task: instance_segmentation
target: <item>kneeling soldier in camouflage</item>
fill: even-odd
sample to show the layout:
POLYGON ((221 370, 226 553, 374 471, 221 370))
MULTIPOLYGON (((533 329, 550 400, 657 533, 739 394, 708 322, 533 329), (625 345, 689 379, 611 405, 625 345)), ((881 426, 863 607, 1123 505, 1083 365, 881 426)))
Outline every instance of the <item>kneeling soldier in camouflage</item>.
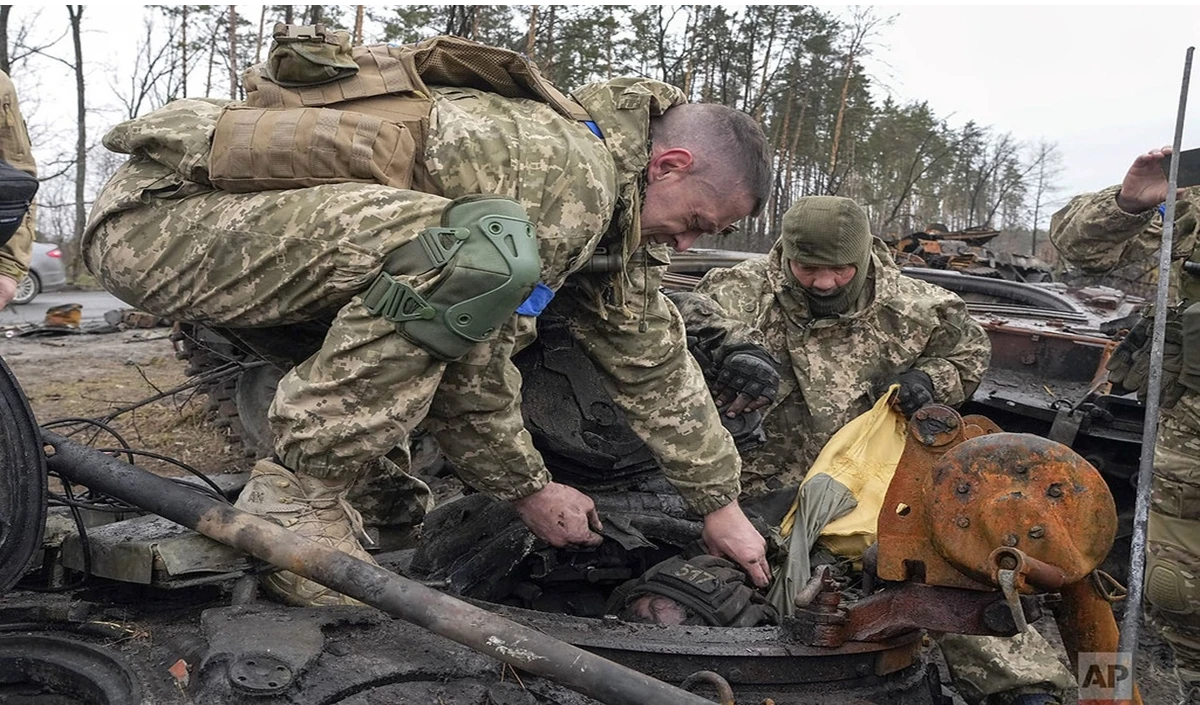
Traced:
MULTIPOLYGON (((237 505, 364 559, 360 515, 345 497, 366 467, 373 473, 423 420, 468 485, 512 503, 531 531, 554 546, 597 544, 600 520, 589 497, 551 479, 521 420, 519 374, 510 359, 534 317, 554 297, 638 434, 645 439, 691 509, 704 517, 707 549, 741 563, 760 586, 767 582, 763 540, 738 508, 740 460, 685 346, 681 319, 658 289, 672 247, 683 251, 699 237, 761 210, 771 184, 767 140, 749 116, 719 105, 688 105, 679 89, 650 80, 621 79, 588 85, 567 98, 543 80, 531 63, 514 53, 443 36, 414 46, 350 47, 346 33, 279 25, 269 61, 246 72, 247 101, 182 100, 111 130, 105 146, 131 156, 98 196, 82 243, 86 263, 108 289, 126 302, 163 317, 231 328, 270 327, 314 319, 332 320, 321 349, 282 378, 270 412, 276 457, 258 464, 237 505), (602 247, 609 271, 581 273, 602 247)), ((299 604, 334 604, 345 598, 290 574, 275 574, 266 585, 284 600, 299 604)))

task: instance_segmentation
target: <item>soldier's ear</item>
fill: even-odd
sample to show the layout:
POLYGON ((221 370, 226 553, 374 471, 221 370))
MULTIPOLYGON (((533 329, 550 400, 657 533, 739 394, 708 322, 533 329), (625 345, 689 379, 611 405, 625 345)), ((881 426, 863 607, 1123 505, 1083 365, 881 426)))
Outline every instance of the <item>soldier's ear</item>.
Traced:
POLYGON ((655 181, 670 178, 678 178, 687 174, 694 166, 694 159, 692 154, 689 150, 682 148, 672 148, 652 153, 650 162, 648 166, 648 177, 650 181, 655 181))

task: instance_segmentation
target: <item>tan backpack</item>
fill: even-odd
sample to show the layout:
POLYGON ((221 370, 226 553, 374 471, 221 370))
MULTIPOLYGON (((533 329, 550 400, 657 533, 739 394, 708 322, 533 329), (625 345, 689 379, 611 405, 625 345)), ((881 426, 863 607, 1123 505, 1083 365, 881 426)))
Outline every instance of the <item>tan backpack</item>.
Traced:
POLYGON ((245 73, 246 102, 225 107, 218 120, 210 153, 209 178, 215 186, 233 192, 298 188, 330 183, 365 182, 430 192, 437 190, 421 159, 432 106, 430 86, 467 87, 546 103, 569 119, 589 121, 586 111, 543 78, 534 64, 518 53, 450 36, 440 36, 409 46, 378 45, 350 47, 348 32, 327 30, 323 25, 299 26, 278 23, 274 29, 273 43, 267 62, 250 67, 245 73))

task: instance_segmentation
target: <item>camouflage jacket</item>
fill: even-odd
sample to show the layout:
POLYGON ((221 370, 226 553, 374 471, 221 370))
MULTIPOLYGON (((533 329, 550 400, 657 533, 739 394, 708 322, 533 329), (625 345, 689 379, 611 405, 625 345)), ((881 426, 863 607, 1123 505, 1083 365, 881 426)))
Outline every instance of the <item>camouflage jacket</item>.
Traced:
POLYGON ((872 272, 855 312, 840 317, 815 319, 785 273, 781 249, 778 243, 766 257, 748 260, 732 268, 711 270, 696 289, 708 299, 695 299, 681 310, 690 330, 715 327, 725 331, 727 343, 758 342, 780 363, 781 391, 767 412, 764 424, 768 442, 744 458, 743 487, 752 496, 799 483, 824 445, 839 428, 869 409, 879 393, 900 373, 914 367, 928 373, 933 382, 936 402, 959 405, 975 390, 990 360, 990 343, 982 327, 969 316, 964 302, 956 295, 937 286, 902 275, 878 240, 872 254, 872 272))
MULTIPOLYGON (((0 110, 0 159, 23 171, 36 177, 36 169, 24 120, 20 111, 13 83, 7 75, 0 71, 0 110)), ((0 274, 18 281, 22 279, 28 271, 35 234, 36 210, 32 205, 18 230, 8 243, 0 247, 0 274)))
MULTIPOLYGON (((1131 265, 1142 265, 1148 270, 1155 270, 1162 231, 1162 216, 1156 207, 1133 215, 1118 208, 1116 197, 1120 189, 1119 184, 1094 193, 1078 195, 1052 216, 1050 238, 1065 259, 1091 274, 1105 274, 1119 267, 1131 265)), ((1172 258, 1177 261, 1188 259, 1200 262, 1200 186, 1184 190, 1184 196, 1177 200, 1172 258)), ((1181 294, 1195 301, 1200 301, 1200 277, 1186 277, 1181 281, 1180 265, 1171 269, 1172 299, 1179 295, 1179 285, 1192 292, 1181 294)))
MULTIPOLYGON (((640 244, 640 210, 651 117, 684 100, 679 90, 652 80, 620 79, 586 86, 575 95, 604 135, 603 142, 581 125, 555 114, 534 126, 526 113, 501 96, 464 89, 435 89, 435 110, 424 156, 438 180, 442 196, 454 198, 497 183, 511 189, 538 228, 542 283, 557 291, 556 309, 569 319, 572 330, 606 378, 608 390, 636 433, 647 443, 692 510, 704 515, 734 500, 739 492, 740 462, 732 438, 721 425, 699 369, 686 350, 682 320, 658 288, 669 259, 665 247, 646 248, 645 256, 632 256, 640 244), (616 273, 578 274, 602 242, 635 263, 616 273), (459 105, 487 105, 497 100, 497 119, 483 129, 476 114, 466 112, 459 105)), ((214 101, 178 101, 149 116, 118 126, 104 139, 107 147, 134 155, 99 195, 90 217, 84 243, 103 220, 124 210, 137 209, 151 193, 172 193, 176 198, 207 189, 207 144, 222 104, 214 101)), ((544 464, 521 425, 518 390, 497 382, 470 398, 474 408, 489 411, 470 416, 471 433, 455 433, 455 424, 469 423, 462 413, 437 418, 439 442, 469 483, 502 500, 528 495, 550 480, 544 464), (501 468, 479 459, 505 458, 501 468)), ((521 320, 520 329, 527 335, 531 321, 521 320)))

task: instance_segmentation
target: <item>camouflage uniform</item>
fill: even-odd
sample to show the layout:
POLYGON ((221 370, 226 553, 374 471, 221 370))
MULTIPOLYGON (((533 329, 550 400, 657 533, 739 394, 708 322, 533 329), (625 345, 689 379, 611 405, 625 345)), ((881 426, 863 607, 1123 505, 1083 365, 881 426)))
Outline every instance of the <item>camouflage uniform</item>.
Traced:
MULTIPOLYGON (((493 336, 453 362, 442 362, 397 333, 394 323, 367 312, 360 293, 377 278, 389 254, 438 222, 450 199, 479 192, 512 198, 525 208, 536 228, 541 260, 541 282, 557 292, 557 306, 571 318, 573 330, 602 371, 636 432, 648 443, 692 510, 705 515, 738 497, 740 462, 731 438, 721 425, 698 366, 685 352, 682 320, 657 288, 667 262, 663 246, 649 247, 637 265, 616 274, 568 276, 586 264, 601 241, 629 253, 640 239, 641 178, 648 160, 649 118, 684 100, 678 89, 653 81, 623 79, 587 86, 574 94, 605 136, 601 141, 583 124, 564 118, 543 103, 463 88, 437 88, 423 158, 440 191, 437 195, 357 182, 241 195, 216 190, 206 183, 207 148, 221 101, 180 100, 147 117, 119 125, 104 140, 108 148, 134 155, 105 186, 93 209, 82 245, 87 264, 109 290, 129 303, 164 317, 230 327, 278 325, 336 313, 321 350, 283 377, 270 413, 278 455, 288 467, 318 478, 349 478, 396 446, 427 416, 440 445, 468 484, 501 500, 521 499, 544 486, 550 478, 521 421, 518 372, 510 359, 518 340, 528 341, 531 320, 514 314, 493 336)), ((395 276, 421 291, 422 277, 395 276)))
POLYGON ((885 384, 913 366, 930 374, 938 403, 959 405, 973 392, 987 366, 991 349, 985 332, 969 315, 961 299, 942 288, 899 274, 882 243, 876 240, 869 280, 854 312, 840 317, 813 318, 784 273, 785 263, 778 243, 766 257, 753 259, 731 268, 710 270, 696 289, 717 304, 711 312, 685 306, 683 313, 690 329, 714 325, 729 327, 728 341, 757 340, 782 364, 780 392, 767 412, 764 427, 769 441, 744 459, 743 488, 751 496, 799 484, 826 442, 840 428, 869 409, 885 384))
MULTIPOLYGON (((30 142, 25 123, 19 108, 14 86, 8 75, 0 71, 0 101, 3 113, 0 117, 0 158, 15 167, 36 177, 36 167, 33 159, 30 142)), ((32 204, 15 235, 7 243, 0 247, 0 276, 7 276, 18 282, 23 279, 28 271, 35 234, 36 208, 32 204)))
MULTIPOLYGON (((1200 536, 1200 393, 1192 385, 1165 390, 1155 449, 1148 532, 1145 596, 1164 639, 1172 646, 1180 679, 1189 687, 1200 686, 1200 536), (1168 401, 1178 394, 1178 400, 1171 406, 1168 401)), ((1136 214, 1125 213, 1116 204, 1119 185, 1091 194, 1079 195, 1052 217, 1050 237, 1065 258, 1091 273, 1103 273, 1128 264, 1157 261, 1163 217, 1157 208, 1136 214)), ((1191 188, 1177 201, 1172 259, 1200 261, 1200 188, 1191 188)), ((1200 279, 1176 266, 1171 269, 1171 295, 1174 313, 1200 301, 1200 279)), ((1170 354, 1164 358, 1164 369, 1173 366, 1170 354)))
MULTIPOLYGON (((935 285, 901 275, 882 242, 874 240, 869 277, 855 309, 847 315, 815 319, 784 269, 788 266, 779 242, 766 257, 749 260, 731 268, 710 270, 695 290, 708 298, 688 299, 680 306, 690 333, 712 334, 717 327, 727 343, 756 342, 780 361, 781 387, 764 420, 767 443, 744 457, 743 485, 747 494, 756 495, 798 485, 826 442, 843 426, 869 409, 884 386, 902 372, 914 367, 927 373, 934 383, 935 402, 958 406, 974 391, 987 367, 990 355, 989 339, 958 296, 935 285)), ((944 634, 940 645, 956 685, 967 702, 1005 705, 1020 694, 1064 690, 1074 682, 1045 639, 1032 629, 1012 639, 944 634)))

